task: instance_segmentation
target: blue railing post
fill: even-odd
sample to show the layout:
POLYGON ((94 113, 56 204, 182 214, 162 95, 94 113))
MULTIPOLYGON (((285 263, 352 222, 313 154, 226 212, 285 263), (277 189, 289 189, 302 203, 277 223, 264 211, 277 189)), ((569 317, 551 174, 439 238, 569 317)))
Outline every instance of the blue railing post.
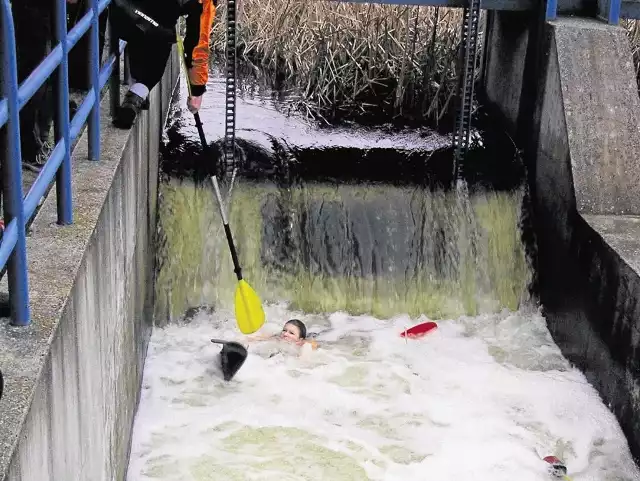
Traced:
POLYGON ((64 225, 73 223, 73 215, 71 183, 70 129, 69 110, 68 63, 67 24, 66 1, 57 0, 55 16, 55 39, 61 47, 62 55, 61 61, 57 68, 55 135, 56 144, 61 139, 63 143, 64 155, 56 176, 56 188, 58 215, 58 223, 64 225))
POLYGON ((557 17, 557 0, 547 0, 546 3, 546 7, 545 18, 547 21, 551 21, 556 19, 557 17))
POLYGON ((123 82, 125 85, 129 85, 131 80, 130 68, 129 61, 129 55, 128 50, 124 50, 124 65, 123 78, 123 82))
POLYGON ((90 7, 92 12, 91 25, 89 35, 90 37, 89 60, 88 64, 90 69, 91 92, 94 96, 94 101, 88 121, 89 137, 89 160, 99 160, 100 156, 100 88, 99 75, 100 71, 99 30, 99 15, 98 0, 90 0, 90 7))
POLYGON ((620 20, 621 4, 621 0, 597 0, 598 11, 597 14, 597 18, 602 21, 606 22, 611 25, 618 25, 620 20))
POLYGON ((113 17, 112 12, 113 8, 115 8, 113 2, 109 8, 111 9, 108 20, 109 26, 110 50, 111 55, 115 56, 115 61, 110 79, 110 98, 111 102, 110 107, 111 112, 110 113, 112 117, 116 115, 120 102, 120 44, 119 40, 115 34, 112 21, 113 17))
POLYGON ((12 325, 27 325, 31 322, 29 304, 25 225, 37 210, 38 204, 55 178, 58 207, 58 224, 69 224, 73 222, 71 178, 71 144, 80 134, 85 123, 89 122, 89 158, 99 161, 100 153, 100 90, 110 80, 111 92, 117 103, 119 92, 119 58, 127 43, 112 37, 111 54, 103 69, 99 57, 99 13, 110 6, 111 0, 90 0, 90 9, 76 24, 71 31, 67 31, 66 0, 55 0, 55 38, 57 43, 50 53, 19 86, 17 77, 16 42, 10 0, 0 0, 0 95, 0 128, 7 124, 7 158, 3 169, 5 230, 0 240, 0 268, 8 267, 9 295, 12 325), (29 102, 35 93, 53 74, 55 78, 55 146, 23 201, 22 184, 22 168, 19 117, 20 109, 29 102), (88 94, 79 107, 73 119, 69 119, 69 88, 68 59, 69 50, 86 34, 90 35, 88 65, 91 84, 88 94))
POLYGON ((615 25, 619 25, 620 18, 621 0, 609 0, 607 20, 609 24, 615 25))
POLYGON ((30 324, 26 250, 24 208, 22 197, 22 165, 20 141, 18 87, 15 38, 13 20, 9 0, 2 0, 2 8, 0 12, 2 31, 2 87, 3 97, 8 98, 8 139, 7 156, 4 167, 4 216, 6 225, 13 223, 17 231, 16 242, 8 261, 8 278, 10 307, 12 324, 22 326, 30 324))

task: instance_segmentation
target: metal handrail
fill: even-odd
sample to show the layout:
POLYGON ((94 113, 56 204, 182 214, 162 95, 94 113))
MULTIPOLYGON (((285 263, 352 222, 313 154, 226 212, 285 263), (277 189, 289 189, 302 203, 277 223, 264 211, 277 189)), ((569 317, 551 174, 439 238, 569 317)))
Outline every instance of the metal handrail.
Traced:
POLYGON ((101 67, 99 55, 99 15, 111 4, 111 0, 88 0, 90 8, 71 30, 67 31, 66 0, 56 0, 54 38, 56 43, 51 52, 22 83, 18 86, 14 23, 9 0, 0 0, 1 55, 2 67, 0 102, 0 129, 6 124, 8 136, 5 164, 3 168, 5 229, 0 244, 0 269, 7 267, 11 324, 23 326, 30 324, 26 243, 26 225, 35 213, 39 203, 55 179, 57 199, 57 222, 62 225, 73 224, 73 211, 71 189, 71 147, 88 121, 88 156, 90 160, 100 160, 100 93, 105 84, 111 79, 109 87, 113 106, 119 104, 120 55, 126 47, 126 42, 112 38, 109 57, 101 67), (20 142, 19 112, 46 81, 57 70, 55 113, 54 117, 55 145, 26 196, 22 198, 22 160, 20 142), (69 113, 68 52, 87 32, 89 36, 89 55, 90 89, 71 120, 69 113))

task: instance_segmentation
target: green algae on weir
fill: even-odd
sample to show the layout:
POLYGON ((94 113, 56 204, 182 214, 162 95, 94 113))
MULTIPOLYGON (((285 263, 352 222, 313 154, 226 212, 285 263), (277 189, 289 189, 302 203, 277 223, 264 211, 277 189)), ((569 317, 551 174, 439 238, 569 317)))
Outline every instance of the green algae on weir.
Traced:
MULTIPOLYGON (((471 245, 465 218, 454 192, 430 191, 416 187, 395 187, 384 185, 331 185, 312 183, 280 189, 274 184, 237 180, 232 196, 230 214, 243 272, 264 302, 288 301, 291 308, 310 313, 343 311, 353 314, 371 314, 381 319, 405 312, 414 317, 424 314, 435 319, 500 311, 503 307, 515 311, 527 299, 531 272, 520 236, 520 216, 523 193, 521 188, 505 192, 480 192, 471 195, 475 244, 471 245)), ((160 187, 159 212, 160 242, 158 248, 159 265, 156 288, 156 320, 161 323, 181 317, 188 309, 200 306, 227 307, 232 305, 234 281, 231 259, 225 249, 223 230, 211 188, 173 179, 160 187)))

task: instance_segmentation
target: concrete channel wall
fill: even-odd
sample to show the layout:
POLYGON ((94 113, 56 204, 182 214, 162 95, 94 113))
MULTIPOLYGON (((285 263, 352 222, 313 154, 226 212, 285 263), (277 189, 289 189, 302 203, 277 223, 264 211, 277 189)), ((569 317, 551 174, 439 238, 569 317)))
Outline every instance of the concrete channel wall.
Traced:
POLYGON ((640 457, 640 296, 640 144, 640 104, 629 42, 623 29, 593 20, 563 18, 544 24, 539 31, 532 22, 507 26, 508 16, 492 13, 485 87, 488 100, 499 109, 518 137, 529 141, 525 145, 530 184, 533 195, 538 253, 539 293, 550 330, 567 358, 581 368, 619 420, 637 462, 640 457), (529 74, 523 77, 519 72, 526 68, 529 74))
POLYGON ((133 420, 137 407, 146 351, 152 323, 154 259, 153 239, 155 234, 158 173, 158 149, 170 100, 179 72, 179 64, 175 54, 168 64, 163 80, 151 93, 151 106, 129 131, 116 130, 110 123, 108 94, 102 102, 102 161, 87 161, 86 131, 73 153, 73 183, 74 225, 56 226, 56 197, 54 188, 35 219, 28 241, 32 326, 11 328, 6 319, 0 325, 0 366, 5 376, 5 393, 0 403, 0 480, 8 481, 123 481, 127 470, 133 420))

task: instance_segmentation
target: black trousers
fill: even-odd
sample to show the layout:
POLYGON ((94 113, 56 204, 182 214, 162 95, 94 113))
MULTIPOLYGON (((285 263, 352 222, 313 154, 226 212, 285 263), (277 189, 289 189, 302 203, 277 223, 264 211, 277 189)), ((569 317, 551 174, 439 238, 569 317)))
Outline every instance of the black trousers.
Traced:
MULTIPOLYGON (((12 2, 12 7, 15 29, 18 75, 18 83, 23 82, 46 56, 51 52, 52 44, 52 38, 53 4, 44 3, 31 5, 26 2, 12 2)), ((20 123, 22 156, 25 161, 30 161, 34 160, 48 138, 53 119, 53 95, 50 78, 41 87, 28 102, 20 112, 20 123)))
POLYGON ((165 2, 158 0, 122 0, 114 3, 113 22, 118 37, 127 41, 130 71, 131 75, 136 82, 143 84, 150 90, 161 80, 175 40, 175 35, 171 35, 170 31, 175 31, 177 21, 180 15, 179 2, 165 2), (160 34, 147 26, 139 27, 145 22, 140 22, 135 15, 127 14, 127 7, 133 7, 139 9, 152 18, 159 24, 164 32, 169 32, 170 35, 160 34))
POLYGON ((154 87, 161 79, 165 70, 172 48, 172 44, 155 44, 147 40, 143 40, 136 42, 128 43, 129 55, 129 62, 131 75, 135 81, 143 84, 151 91, 154 87))
MULTIPOLYGON (((82 90, 88 90, 90 86, 89 65, 88 60, 90 40, 88 31, 78 42, 69 53, 68 61, 69 87, 82 90)), ((89 4, 88 0, 79 0, 77 4, 67 4, 68 26, 68 30, 71 30, 76 24, 89 10, 89 4)), ((106 31, 108 16, 108 8, 106 8, 99 17, 99 58, 102 59, 104 48, 106 31)))
MULTIPOLYGON (((30 2, 24 0, 12 3, 12 14, 14 19, 18 73, 18 84, 22 83, 46 56, 51 52, 54 41, 54 18, 55 14, 53 0, 30 2)), ((53 86, 54 76, 51 76, 33 96, 20 112, 21 147, 22 157, 25 161, 33 161, 48 139, 53 120, 54 111, 53 96, 53 86)), ((89 74, 88 53, 89 39, 87 33, 69 53, 69 87, 84 90, 89 89, 89 74)), ((76 4, 68 4, 68 30, 72 28, 80 17, 87 11, 88 2, 82 0, 76 4)), ((99 18, 99 46, 101 57, 104 48, 107 17, 106 9, 99 18)), ((0 161, 4 156, 6 141, 6 126, 0 130, 0 161)))

